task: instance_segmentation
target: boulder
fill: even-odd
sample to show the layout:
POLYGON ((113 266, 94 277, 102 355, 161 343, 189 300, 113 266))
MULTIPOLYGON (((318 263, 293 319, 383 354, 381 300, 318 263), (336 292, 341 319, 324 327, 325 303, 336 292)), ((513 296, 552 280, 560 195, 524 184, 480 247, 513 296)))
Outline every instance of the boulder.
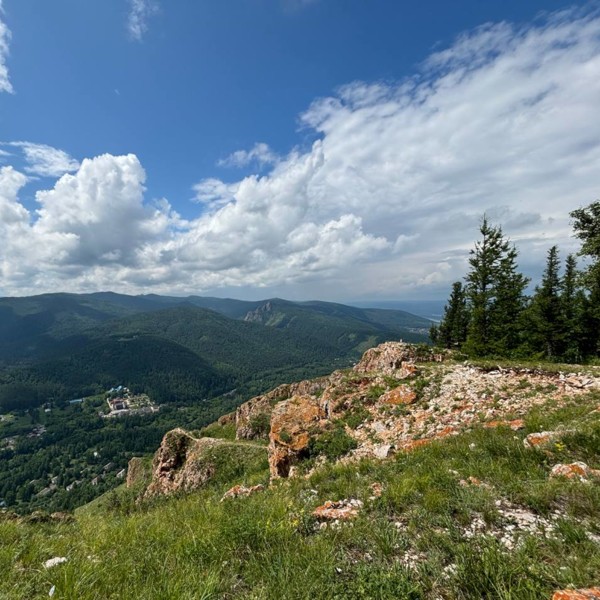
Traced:
POLYGON ((527 435, 523 442, 526 447, 532 449, 545 449, 549 447, 554 443, 560 439, 561 435, 557 432, 543 431, 545 432, 530 433, 532 434, 527 435))
POLYGON ((271 418, 271 425, 269 437, 270 441, 268 450, 270 471, 273 478, 287 477, 291 467, 297 460, 307 453, 310 439, 313 433, 321 428, 325 414, 317 399, 306 395, 295 396, 290 399, 280 403, 274 407, 271 418))
POLYGON ((558 464, 553 467, 550 473, 550 477, 553 478, 561 477, 573 480, 578 480, 584 482, 588 481, 591 478, 600 478, 600 470, 592 469, 585 463, 581 462, 575 462, 570 464, 558 464))
POLYGON ((327 501, 322 505, 318 507, 313 511, 312 515, 319 521, 347 521, 357 517, 363 504, 360 500, 352 499, 346 499, 339 501, 327 501))

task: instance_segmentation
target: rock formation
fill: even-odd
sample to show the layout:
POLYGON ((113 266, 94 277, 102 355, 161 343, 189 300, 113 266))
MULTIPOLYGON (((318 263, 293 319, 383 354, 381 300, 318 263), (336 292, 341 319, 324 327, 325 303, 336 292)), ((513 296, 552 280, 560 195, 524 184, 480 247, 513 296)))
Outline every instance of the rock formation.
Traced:
POLYGON ((306 380, 295 383, 281 385, 267 393, 253 398, 238 407, 235 413, 236 433, 236 439, 247 439, 268 438, 270 420, 273 407, 277 403, 288 399, 295 395, 313 395, 324 389, 328 382, 328 378, 323 377, 312 380, 306 380))
POLYGON ((152 467, 152 480, 144 495, 167 494, 182 491, 188 491, 202 487, 214 478, 218 478, 220 467, 232 471, 232 463, 243 474, 245 460, 250 466, 258 455, 266 455, 266 448, 258 446, 246 446, 238 442, 209 438, 196 438, 182 429, 176 429, 167 433, 154 457, 152 467))
POLYGON ((307 452, 311 435, 321 427, 325 414, 317 399, 307 395, 293 397, 276 405, 271 416, 271 424, 269 438, 269 464, 272 477, 288 477, 291 466, 307 452))

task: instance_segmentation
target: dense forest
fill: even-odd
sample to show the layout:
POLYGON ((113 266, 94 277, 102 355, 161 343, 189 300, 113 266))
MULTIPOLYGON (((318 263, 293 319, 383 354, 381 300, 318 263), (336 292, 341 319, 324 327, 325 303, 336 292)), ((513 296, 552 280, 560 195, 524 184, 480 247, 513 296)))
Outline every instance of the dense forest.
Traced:
POLYGON ((597 359, 600 351, 600 201, 586 207, 570 212, 574 234, 582 243, 579 254, 586 266, 579 269, 576 256, 571 254, 567 256, 562 267, 558 246, 548 248, 545 268, 540 282, 531 295, 525 293, 530 280, 517 270, 518 250, 504 235, 501 227, 491 225, 485 215, 480 226, 481 237, 470 252, 469 262, 470 268, 464 279, 453 284, 450 296, 441 322, 431 327, 430 335, 434 343, 450 348, 458 348, 470 356, 491 357, 532 358, 577 363, 597 359))
POLYGON ((106 293, 86 295, 53 294, 36 297, 0 299, 0 487, 0 502, 20 511, 73 509, 121 483, 129 457, 154 452, 165 432, 177 426, 200 429, 249 398, 282 383, 314 377, 351 364, 368 347, 388 339, 425 340, 430 321, 401 311, 357 308, 324 302, 295 303, 277 299, 255 302, 193 297, 183 299, 155 296, 132 297, 106 293), (103 392, 116 385, 125 385, 134 393, 146 393, 161 409, 156 413, 107 419, 101 417, 107 410, 103 392))

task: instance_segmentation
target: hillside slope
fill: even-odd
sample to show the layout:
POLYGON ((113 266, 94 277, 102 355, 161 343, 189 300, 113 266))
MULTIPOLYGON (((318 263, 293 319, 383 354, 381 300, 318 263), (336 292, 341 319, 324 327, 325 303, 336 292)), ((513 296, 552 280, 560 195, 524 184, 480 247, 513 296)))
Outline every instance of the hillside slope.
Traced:
POLYGON ((355 368, 312 381, 285 386, 255 399, 202 432, 219 438, 254 437, 257 441, 218 442, 176 431, 166 436, 152 466, 151 493, 136 501, 150 481, 138 466, 125 487, 104 497, 69 521, 66 516, 19 518, 6 514, 0 524, 2 540, 0 594, 8 598, 43 598, 51 592, 58 598, 147 598, 426 599, 471 600, 489 599, 520 600, 596 598, 592 589, 600 584, 600 373, 598 368, 518 365, 468 365, 395 343, 370 350, 355 368), (268 415, 269 467, 260 446, 265 429, 249 432, 243 425, 262 412, 268 415), (211 448, 228 447, 234 452, 231 464, 211 448), (289 469, 282 471, 274 458, 288 460, 289 469), (240 471, 239 450, 250 460, 240 471), (244 443, 259 454, 243 453, 244 443), (188 482, 178 493, 176 482, 188 482))

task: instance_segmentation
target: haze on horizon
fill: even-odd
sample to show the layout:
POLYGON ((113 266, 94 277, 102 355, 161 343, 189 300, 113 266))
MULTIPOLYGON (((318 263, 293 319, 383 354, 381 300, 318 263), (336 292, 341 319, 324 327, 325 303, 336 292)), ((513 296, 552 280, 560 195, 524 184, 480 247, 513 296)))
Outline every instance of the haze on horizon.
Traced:
POLYGON ((337 0, 235 0, 227 10, 202 2, 169 3, 150 0, 112 0, 75 7, 65 0, 42 6, 34 0, 0 0, 0 297, 61 291, 215 295, 245 299, 271 298, 341 300, 446 298, 452 281, 462 278, 483 212, 520 248, 520 268, 535 281, 540 276, 548 247, 558 243, 563 258, 579 246, 572 236, 568 212, 598 199, 600 163, 600 10, 597 2, 553 3, 556 11, 540 13, 544 2, 508 2, 485 8, 470 0, 451 6, 437 0, 409 9, 381 0, 365 8, 362 3, 337 0))

